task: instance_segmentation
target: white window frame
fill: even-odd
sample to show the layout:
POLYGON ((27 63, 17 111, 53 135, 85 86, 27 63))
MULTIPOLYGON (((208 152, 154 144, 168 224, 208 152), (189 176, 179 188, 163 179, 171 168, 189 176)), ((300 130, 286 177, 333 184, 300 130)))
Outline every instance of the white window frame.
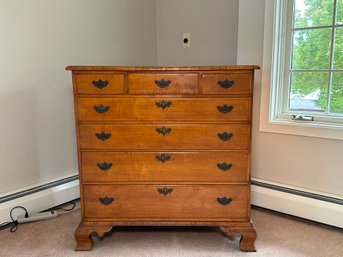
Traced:
MULTIPOLYGON (((292 120, 290 112, 284 114, 284 103, 282 101, 284 94, 288 94, 288 90, 283 87, 285 76, 285 57, 289 50, 286 45, 288 33, 285 33, 289 20, 289 13, 287 13, 290 7, 290 0, 265 0, 265 16, 264 37, 262 81, 261 97, 260 128, 261 131, 316 137, 335 139, 343 140, 343 116, 339 115, 331 118, 314 114, 310 116, 315 116, 314 121, 306 121, 292 120)), ((296 111, 291 113, 297 114, 296 111)))

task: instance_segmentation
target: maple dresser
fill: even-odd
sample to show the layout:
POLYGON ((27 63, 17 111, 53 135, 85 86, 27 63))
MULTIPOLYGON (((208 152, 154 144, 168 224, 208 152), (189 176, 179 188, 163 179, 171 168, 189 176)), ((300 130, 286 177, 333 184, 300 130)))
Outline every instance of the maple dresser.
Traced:
POLYGON ((259 66, 208 66, 186 67, 133 67, 69 66, 65 69, 72 71, 76 125, 82 221, 74 234, 77 242, 76 250, 90 250, 92 246, 91 233, 95 232, 101 237, 115 226, 218 226, 230 236, 237 232, 241 234, 240 247, 241 251, 255 251, 254 243, 256 234, 250 219, 250 163, 252 99, 254 72, 259 66))

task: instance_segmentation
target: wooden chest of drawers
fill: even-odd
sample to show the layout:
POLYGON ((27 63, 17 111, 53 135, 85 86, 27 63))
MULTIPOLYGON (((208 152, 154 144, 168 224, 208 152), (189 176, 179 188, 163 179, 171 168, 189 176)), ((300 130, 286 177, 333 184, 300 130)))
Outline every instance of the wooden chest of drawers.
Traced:
POLYGON ((72 70, 77 137, 81 200, 81 210, 82 220, 74 235, 77 241, 76 250, 89 250, 92 246, 91 232, 96 232, 101 237, 115 226, 218 226, 230 236, 237 232, 241 233, 240 247, 242 251, 253 251, 256 234, 250 219, 250 158, 252 94, 254 71, 258 66, 163 67, 115 67, 69 66, 66 70, 72 70))

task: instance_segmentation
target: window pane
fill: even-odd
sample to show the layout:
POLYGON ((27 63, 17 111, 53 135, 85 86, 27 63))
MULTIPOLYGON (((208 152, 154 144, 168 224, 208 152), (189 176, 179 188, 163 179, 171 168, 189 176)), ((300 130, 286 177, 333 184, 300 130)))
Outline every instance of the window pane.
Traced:
POLYGON ((330 108, 330 112, 335 113, 339 113, 343 114, 343 73, 341 72, 335 72, 334 74, 333 72, 332 85, 331 91, 330 108))
POLYGON ((336 24, 343 24, 343 0, 339 0, 337 1, 336 16, 336 24))
POLYGON ((304 30, 294 31, 293 43, 292 64, 292 69, 309 69, 313 70, 320 69, 329 69, 330 53, 331 29, 310 29, 304 30))
POLYGON ((291 77, 290 93, 290 97, 289 106, 290 110, 307 111, 311 111, 324 112, 326 108, 326 101, 328 84, 329 74, 328 72, 292 72, 291 77))
POLYGON ((294 27, 297 28, 305 27, 322 26, 332 25, 333 9, 334 0, 295 0, 295 16, 294 27))
POLYGON ((340 28, 336 28, 335 34, 334 49, 334 60, 333 69, 343 69, 343 29, 342 27, 340 28))

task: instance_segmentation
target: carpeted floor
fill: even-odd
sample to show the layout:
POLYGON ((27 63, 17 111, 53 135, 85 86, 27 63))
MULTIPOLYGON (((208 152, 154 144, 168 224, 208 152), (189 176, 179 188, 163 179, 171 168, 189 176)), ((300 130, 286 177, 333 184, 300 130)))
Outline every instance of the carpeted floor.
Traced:
POLYGON ((217 228, 128 228, 114 229, 112 234, 100 240, 94 237, 94 245, 92 251, 86 252, 77 252, 73 250, 75 243, 73 235, 80 220, 79 210, 62 215, 55 219, 20 225, 16 233, 10 233, 8 228, 0 231, 0 257, 20 256, 31 257, 35 256, 46 257, 55 256, 72 257, 76 256, 85 257, 90 256, 105 257, 109 256, 124 257, 228 257, 232 256, 275 257, 343 257, 343 230, 295 218, 258 208, 253 208, 252 215, 258 236, 256 243, 257 253, 244 253, 239 251, 238 245, 239 237, 231 239, 222 234, 217 228))

